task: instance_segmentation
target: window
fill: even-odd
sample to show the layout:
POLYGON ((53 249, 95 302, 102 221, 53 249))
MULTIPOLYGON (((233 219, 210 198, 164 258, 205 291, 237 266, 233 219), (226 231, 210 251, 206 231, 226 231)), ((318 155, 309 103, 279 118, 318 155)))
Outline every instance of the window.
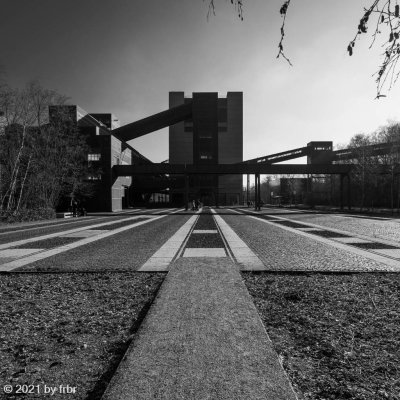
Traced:
POLYGON ((95 153, 89 153, 88 156, 88 161, 99 161, 101 157, 101 154, 95 153))
POLYGON ((227 103, 226 99, 219 99, 218 112, 218 121, 221 122, 227 122, 227 103))
POLYGON ((205 138, 212 139, 213 135, 212 137, 212 132, 210 131, 204 130, 200 130, 199 134, 199 138, 205 138))
POLYGON ((101 180, 101 175, 90 175, 86 178, 89 180, 94 181, 101 180))

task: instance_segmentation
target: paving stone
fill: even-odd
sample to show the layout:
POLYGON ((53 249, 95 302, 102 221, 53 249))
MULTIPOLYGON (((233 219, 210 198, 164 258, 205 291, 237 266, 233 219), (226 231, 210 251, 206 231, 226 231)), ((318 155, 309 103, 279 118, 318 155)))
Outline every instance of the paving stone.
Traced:
POLYGON ((235 231, 239 236, 260 259, 267 270, 276 271, 364 271, 391 271, 400 272, 399 268, 386 265, 359 255, 348 252, 300 235, 283 229, 276 225, 264 222, 247 216, 238 218, 232 215, 223 215, 222 217, 235 231), (250 223, 247 219, 252 219, 250 223))
POLYGON ((16 249, 38 249, 36 248, 50 249, 56 247, 70 244, 79 240, 80 238, 81 237, 76 237, 58 236, 60 237, 55 237, 47 239, 37 241, 33 242, 29 242, 18 246, 13 247, 16 249))
MULTIPOLYGON (((1 264, 0 271, 10 271, 19 268, 29 270, 38 268, 42 269, 56 269, 64 271, 68 269, 100 269, 109 268, 116 269, 120 268, 122 263, 128 268, 135 268, 140 265, 146 260, 148 252, 139 244, 142 243, 148 244, 148 239, 138 232, 142 231, 139 227, 149 224, 148 230, 153 231, 156 238, 161 226, 171 226, 171 220, 160 221, 165 216, 159 216, 138 222, 133 221, 135 217, 131 218, 132 224, 109 231, 105 231, 98 235, 92 237, 82 238, 71 243, 45 250, 39 253, 1 264), (145 255, 137 258, 126 256, 127 252, 131 252, 136 248, 145 255), (107 238, 108 246, 100 246, 95 242, 107 238), (132 230, 127 236, 125 231, 132 230), (62 254, 68 251, 68 255, 62 254)), ((32 241, 25 241, 19 245, 22 247, 26 244, 35 242, 39 243, 34 237, 32 241)), ((172 220, 178 221, 182 221, 182 217, 171 216, 172 220)), ((54 234, 46 236, 52 238, 54 234)), ((5 246, 9 247, 8 243, 5 246)), ((70 231, 67 233, 74 233, 70 231)))
POLYGON ((225 248, 186 248, 184 252, 182 257, 227 257, 226 253, 225 248))
POLYGON ((173 263, 155 301, 102 399, 104 400, 151 399, 229 400, 236 399, 297 400, 293 390, 244 284, 237 268, 228 258, 201 259, 181 258, 173 263))
POLYGON ((142 265, 138 270, 142 272, 159 271, 165 271, 169 269, 169 265, 177 254, 198 218, 196 215, 192 215, 189 220, 185 222, 183 226, 182 226, 142 265))
POLYGON ((316 232, 322 231, 321 229, 309 227, 303 227, 301 228, 297 228, 300 230, 306 232, 311 232, 311 233, 315 231, 316 232))
POLYGON ((308 231, 309 233, 317 235, 322 237, 331 238, 342 238, 351 237, 351 236, 344 234, 332 231, 322 230, 316 230, 312 231, 308 231))
POLYGON ((45 249, 41 248, 9 248, 11 249, 0 250, 0 258, 9 258, 13 259, 25 256, 39 252, 45 249))
POLYGON ((400 249, 374 249, 374 252, 377 253, 395 258, 399 258, 400 260, 400 249))
POLYGON ((84 231, 80 231, 72 233, 66 235, 62 235, 62 237, 71 238, 81 238, 95 236, 101 233, 104 233, 104 230, 82 230, 84 231))
POLYGON ((96 229, 101 230, 111 230, 130 225, 134 224, 138 222, 144 221, 150 219, 145 217, 144 217, 142 218, 138 218, 127 221, 123 221, 114 223, 96 228, 96 229))
POLYGON ((3 263, 7 263, 15 259, 15 257, 6 257, 0 256, 0 265, 5 264, 3 263))
POLYGON ((284 218, 289 218, 292 220, 300 221, 306 223, 313 223, 328 228, 332 228, 345 231, 357 235, 364 235, 400 243, 400 224, 399 220, 381 220, 366 218, 356 218, 352 216, 332 214, 296 214, 286 214, 284 218))
MULTIPOLYGON (((221 216, 217 215, 216 214, 215 219, 224 237, 228 244, 229 248, 237 262, 241 265, 241 270, 264 270, 266 269, 263 263, 251 249, 247 245, 235 232, 224 220, 221 216)), ((237 218, 237 216, 233 216, 233 218, 237 218)))
POLYGON ((335 238, 335 241, 339 241, 340 242, 349 244, 356 243, 368 243, 372 242, 364 239, 363 239, 355 237, 339 237, 335 238))
POLYGON ((306 227, 302 224, 291 221, 278 220, 274 220, 276 221, 272 221, 275 223, 290 227, 295 228, 302 228, 306 227))
POLYGON ((400 248, 394 246, 376 242, 368 242, 364 243, 353 243, 352 245, 359 248, 364 249, 396 249, 400 250, 400 248))

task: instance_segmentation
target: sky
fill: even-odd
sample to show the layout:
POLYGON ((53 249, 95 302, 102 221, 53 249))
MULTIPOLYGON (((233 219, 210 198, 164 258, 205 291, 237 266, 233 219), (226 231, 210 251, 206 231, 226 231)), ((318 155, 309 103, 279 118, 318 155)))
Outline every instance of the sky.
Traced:
MULTIPOLYGON (((379 43, 370 50, 371 37, 366 35, 357 41, 353 57, 349 57, 346 47, 355 34, 364 8, 372 1, 352 0, 292 0, 286 20, 285 52, 292 62, 292 67, 281 58, 277 59, 281 20, 279 9, 284 0, 244 0, 244 20, 240 20, 229 0, 215 0, 217 15, 207 18, 208 0, 0 0, 2 19, 0 26, 1 47, 0 64, 7 82, 11 87, 23 87, 28 81, 37 80, 46 88, 55 90, 70 97, 70 102, 92 113, 113 112, 123 125, 164 110, 168 108, 168 91, 183 91, 189 96, 194 92, 217 92, 224 97, 228 91, 242 91, 244 98, 244 160, 304 146, 310 141, 331 140, 335 145, 348 143, 352 136, 359 133, 370 133, 391 120, 400 121, 400 83, 389 92, 387 97, 376 100, 376 86, 373 76, 381 63, 379 43)), ((128 143, 156 163, 168 159, 168 130, 164 129, 128 143)))

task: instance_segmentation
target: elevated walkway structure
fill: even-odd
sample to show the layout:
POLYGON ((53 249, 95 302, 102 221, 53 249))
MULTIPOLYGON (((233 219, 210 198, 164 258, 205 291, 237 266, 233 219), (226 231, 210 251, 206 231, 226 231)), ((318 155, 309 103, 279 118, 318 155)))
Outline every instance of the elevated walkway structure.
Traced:
POLYGON ((174 124, 192 117, 192 103, 190 103, 171 108, 162 112, 153 115, 115 129, 111 132, 123 141, 129 141, 174 124))
POLYGON ((116 165, 112 167, 113 173, 117 176, 126 176, 164 174, 184 175, 191 174, 198 174, 202 175, 209 174, 219 175, 228 174, 317 174, 346 174, 350 172, 352 166, 348 164, 335 164, 331 165, 319 164, 284 164, 280 165, 262 164, 231 164, 201 165, 197 166, 189 164, 173 164, 154 163, 146 165, 116 165))
POLYGON ((351 160, 359 157, 363 155, 369 157, 381 155, 385 155, 397 152, 400 152, 400 142, 388 142, 386 143, 381 143, 363 146, 343 149, 334 151, 333 154, 333 161, 340 161, 351 160))
MULTIPOLYGON (((112 170, 113 177, 128 176, 143 177, 137 180, 139 189, 147 192, 158 189, 166 191, 181 184, 186 184, 185 203, 188 203, 188 183, 190 175, 225 175, 234 174, 239 175, 248 174, 254 174, 256 183, 256 208, 260 201, 260 174, 322 175, 331 174, 340 175, 340 191, 341 205, 343 209, 343 195, 344 179, 347 179, 347 187, 348 207, 350 196, 350 172, 352 168, 352 163, 342 163, 357 158, 363 152, 368 156, 387 154, 394 151, 400 151, 400 143, 386 143, 370 145, 358 148, 343 149, 334 151, 332 141, 312 141, 306 146, 247 160, 239 163, 231 164, 183 164, 153 163, 145 161, 131 165, 113 165, 112 170), (307 164, 277 164, 302 157, 307 157, 307 164), (171 180, 171 175, 183 176, 185 180, 179 179, 171 180), (145 175, 152 175, 156 177, 147 183, 145 175)), ((193 100, 185 103, 113 130, 112 134, 121 140, 125 142, 145 135, 152 132, 175 124, 193 118, 194 110, 193 100)), ((381 173, 386 173, 384 166, 381 173)))
POLYGON ((251 164, 256 163, 271 164, 285 161, 306 156, 309 155, 309 146, 299 148, 290 150, 283 152, 272 154, 265 156, 247 160, 242 163, 244 164, 251 164))

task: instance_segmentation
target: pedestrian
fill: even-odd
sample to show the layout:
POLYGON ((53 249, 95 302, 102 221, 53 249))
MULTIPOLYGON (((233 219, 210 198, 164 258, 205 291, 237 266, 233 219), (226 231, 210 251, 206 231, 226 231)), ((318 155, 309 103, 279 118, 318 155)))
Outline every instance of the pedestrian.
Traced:
POLYGON ((76 200, 74 198, 72 201, 72 207, 73 217, 77 217, 77 210, 78 204, 76 200))

